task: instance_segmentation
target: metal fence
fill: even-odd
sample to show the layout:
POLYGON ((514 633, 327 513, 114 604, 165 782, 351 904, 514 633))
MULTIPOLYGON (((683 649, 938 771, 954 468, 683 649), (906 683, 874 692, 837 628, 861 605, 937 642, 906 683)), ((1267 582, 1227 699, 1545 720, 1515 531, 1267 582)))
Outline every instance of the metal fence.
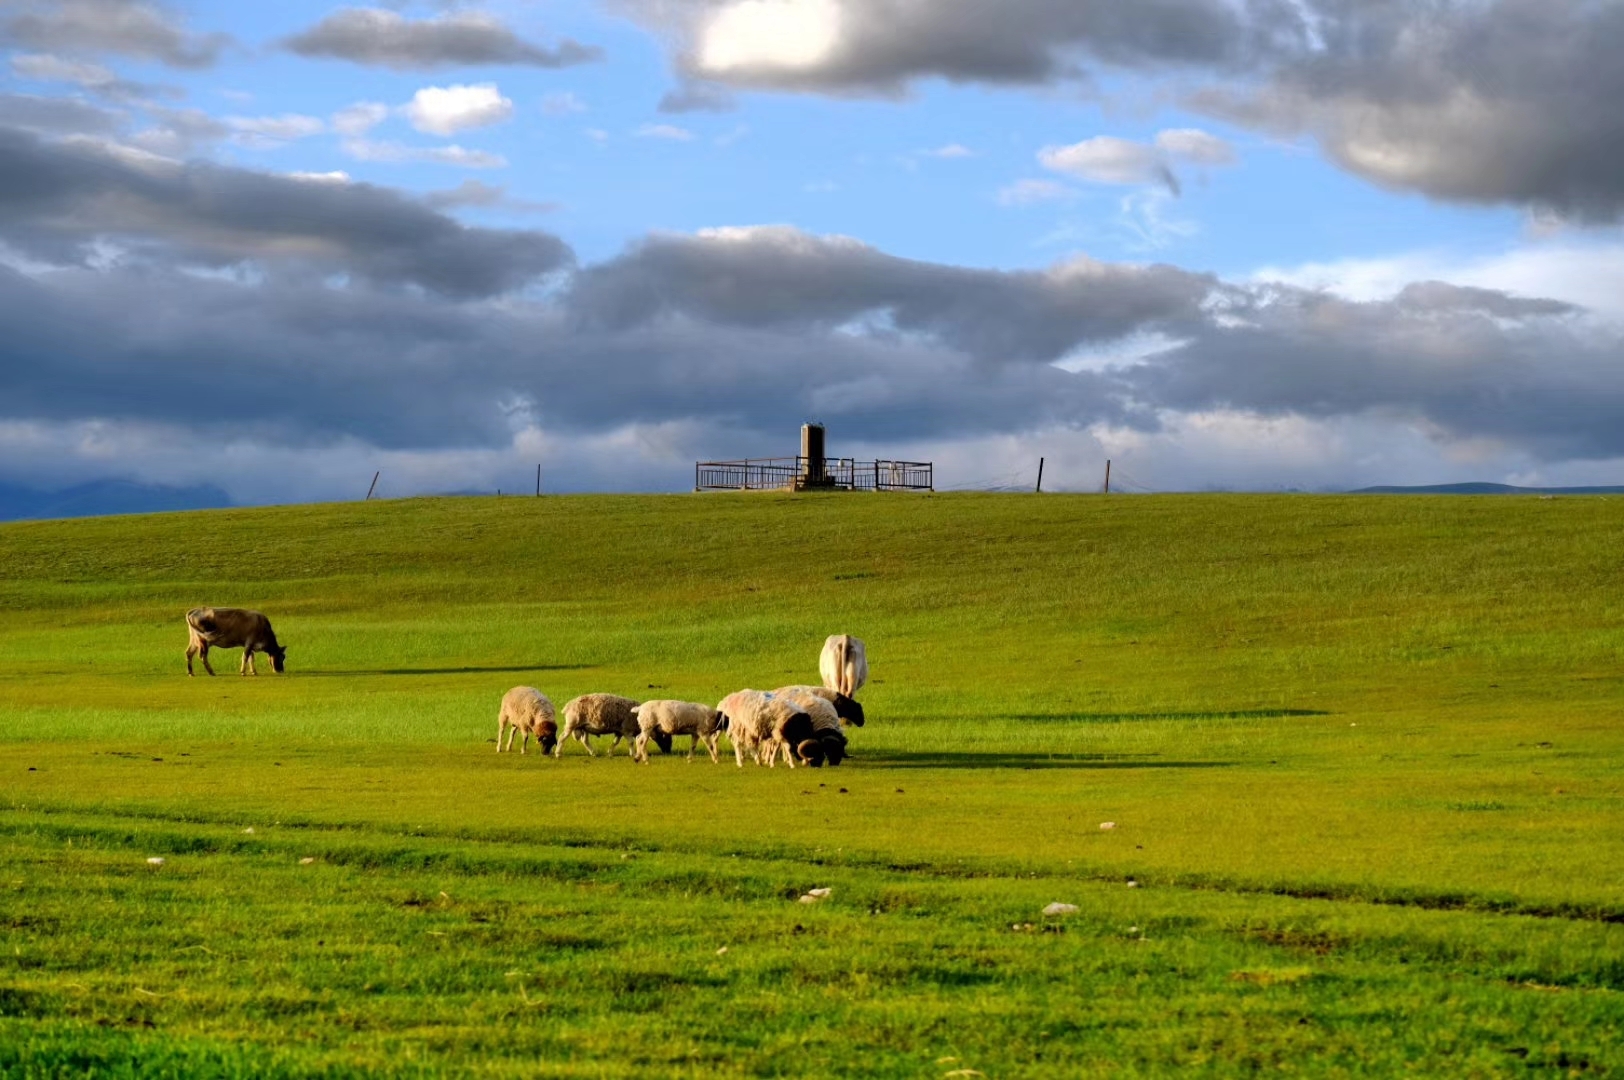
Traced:
POLYGON ((843 490, 866 491, 934 491, 933 463, 885 460, 823 459, 821 471, 813 468, 811 459, 796 457, 703 462, 696 462, 695 490, 843 490))

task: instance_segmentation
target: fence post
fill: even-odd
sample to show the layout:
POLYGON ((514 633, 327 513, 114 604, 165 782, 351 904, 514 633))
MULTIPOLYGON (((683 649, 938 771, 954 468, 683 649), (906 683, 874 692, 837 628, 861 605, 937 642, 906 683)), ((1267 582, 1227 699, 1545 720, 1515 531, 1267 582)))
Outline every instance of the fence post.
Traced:
POLYGON ((1040 461, 1037 476, 1037 480, 1035 493, 1041 493, 1041 486, 1044 463, 1044 458, 1040 456, 1040 461))
POLYGON ((381 469, 375 473, 364 501, 370 500, 372 496, 381 473, 381 469))

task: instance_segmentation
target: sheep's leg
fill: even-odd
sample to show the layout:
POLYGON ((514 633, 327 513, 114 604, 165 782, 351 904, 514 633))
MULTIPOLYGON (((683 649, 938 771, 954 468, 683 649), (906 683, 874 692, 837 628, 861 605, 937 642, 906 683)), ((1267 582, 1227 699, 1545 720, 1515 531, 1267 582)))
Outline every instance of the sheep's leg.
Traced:
POLYGON ((736 757, 736 763, 739 768, 742 768, 743 762, 743 753, 742 742, 736 738, 729 738, 732 742, 736 757))
POLYGON ((496 753, 503 753, 502 741, 507 727, 505 719, 499 719, 498 736, 496 742, 496 753))
POLYGON ((718 763, 719 759, 717 745, 717 737, 714 733, 704 738, 713 764, 718 763))
POLYGON ((630 754, 637 763, 648 763, 648 758, 646 748, 648 740, 647 735, 640 733, 630 747, 630 754))
POLYGON ((522 732, 521 746, 520 751, 522 756, 527 753, 527 747, 531 737, 531 732, 529 728, 525 727, 522 732))
MULTIPOLYGON (((623 737, 621 733, 615 733, 608 751, 606 752, 606 756, 613 757, 615 751, 621 743, 623 737)), ((628 743, 628 753, 630 753, 630 746, 628 743)))
POLYGON ((597 756, 590 744, 590 735, 577 729, 575 736, 590 756, 595 757, 597 756))

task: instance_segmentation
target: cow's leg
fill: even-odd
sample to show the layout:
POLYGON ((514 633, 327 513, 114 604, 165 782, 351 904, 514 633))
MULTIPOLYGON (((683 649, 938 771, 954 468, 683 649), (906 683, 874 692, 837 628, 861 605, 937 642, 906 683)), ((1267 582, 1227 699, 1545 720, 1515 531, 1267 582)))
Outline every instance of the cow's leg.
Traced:
POLYGON ((248 675, 252 668, 252 647, 245 646, 239 670, 240 675, 248 675))
POLYGON ((208 674, 211 676, 215 675, 209 660, 209 652, 210 646, 206 640, 200 640, 199 645, 199 656, 208 674))
POLYGON ((186 660, 187 672, 189 676, 194 676, 193 663, 193 659, 199 650, 195 641, 190 641, 186 650, 186 660))

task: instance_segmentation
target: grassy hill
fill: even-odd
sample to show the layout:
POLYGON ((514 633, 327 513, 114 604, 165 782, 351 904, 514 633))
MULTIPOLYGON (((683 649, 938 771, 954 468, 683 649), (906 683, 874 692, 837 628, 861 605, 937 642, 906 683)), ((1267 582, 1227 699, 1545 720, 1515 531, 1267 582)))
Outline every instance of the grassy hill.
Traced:
POLYGON ((1489 1075, 1624 1069, 1624 685, 1619 567, 1624 501, 1317 496, 961 496, 796 495, 432 499, 0 525, 0 850, 0 1071, 265 1074, 1128 1075, 1183 1067, 1489 1075), (493 754, 497 701, 510 685, 537 685, 559 703, 590 690, 713 701, 734 689, 814 680, 823 636, 844 630, 867 640, 873 674, 849 763, 819 772, 565 754, 561 761, 493 754), (261 608, 290 649, 286 677, 237 678, 234 653, 216 654, 217 679, 184 677, 182 612, 197 603, 261 608), (1081 910, 1044 918, 1055 899, 1081 910))

